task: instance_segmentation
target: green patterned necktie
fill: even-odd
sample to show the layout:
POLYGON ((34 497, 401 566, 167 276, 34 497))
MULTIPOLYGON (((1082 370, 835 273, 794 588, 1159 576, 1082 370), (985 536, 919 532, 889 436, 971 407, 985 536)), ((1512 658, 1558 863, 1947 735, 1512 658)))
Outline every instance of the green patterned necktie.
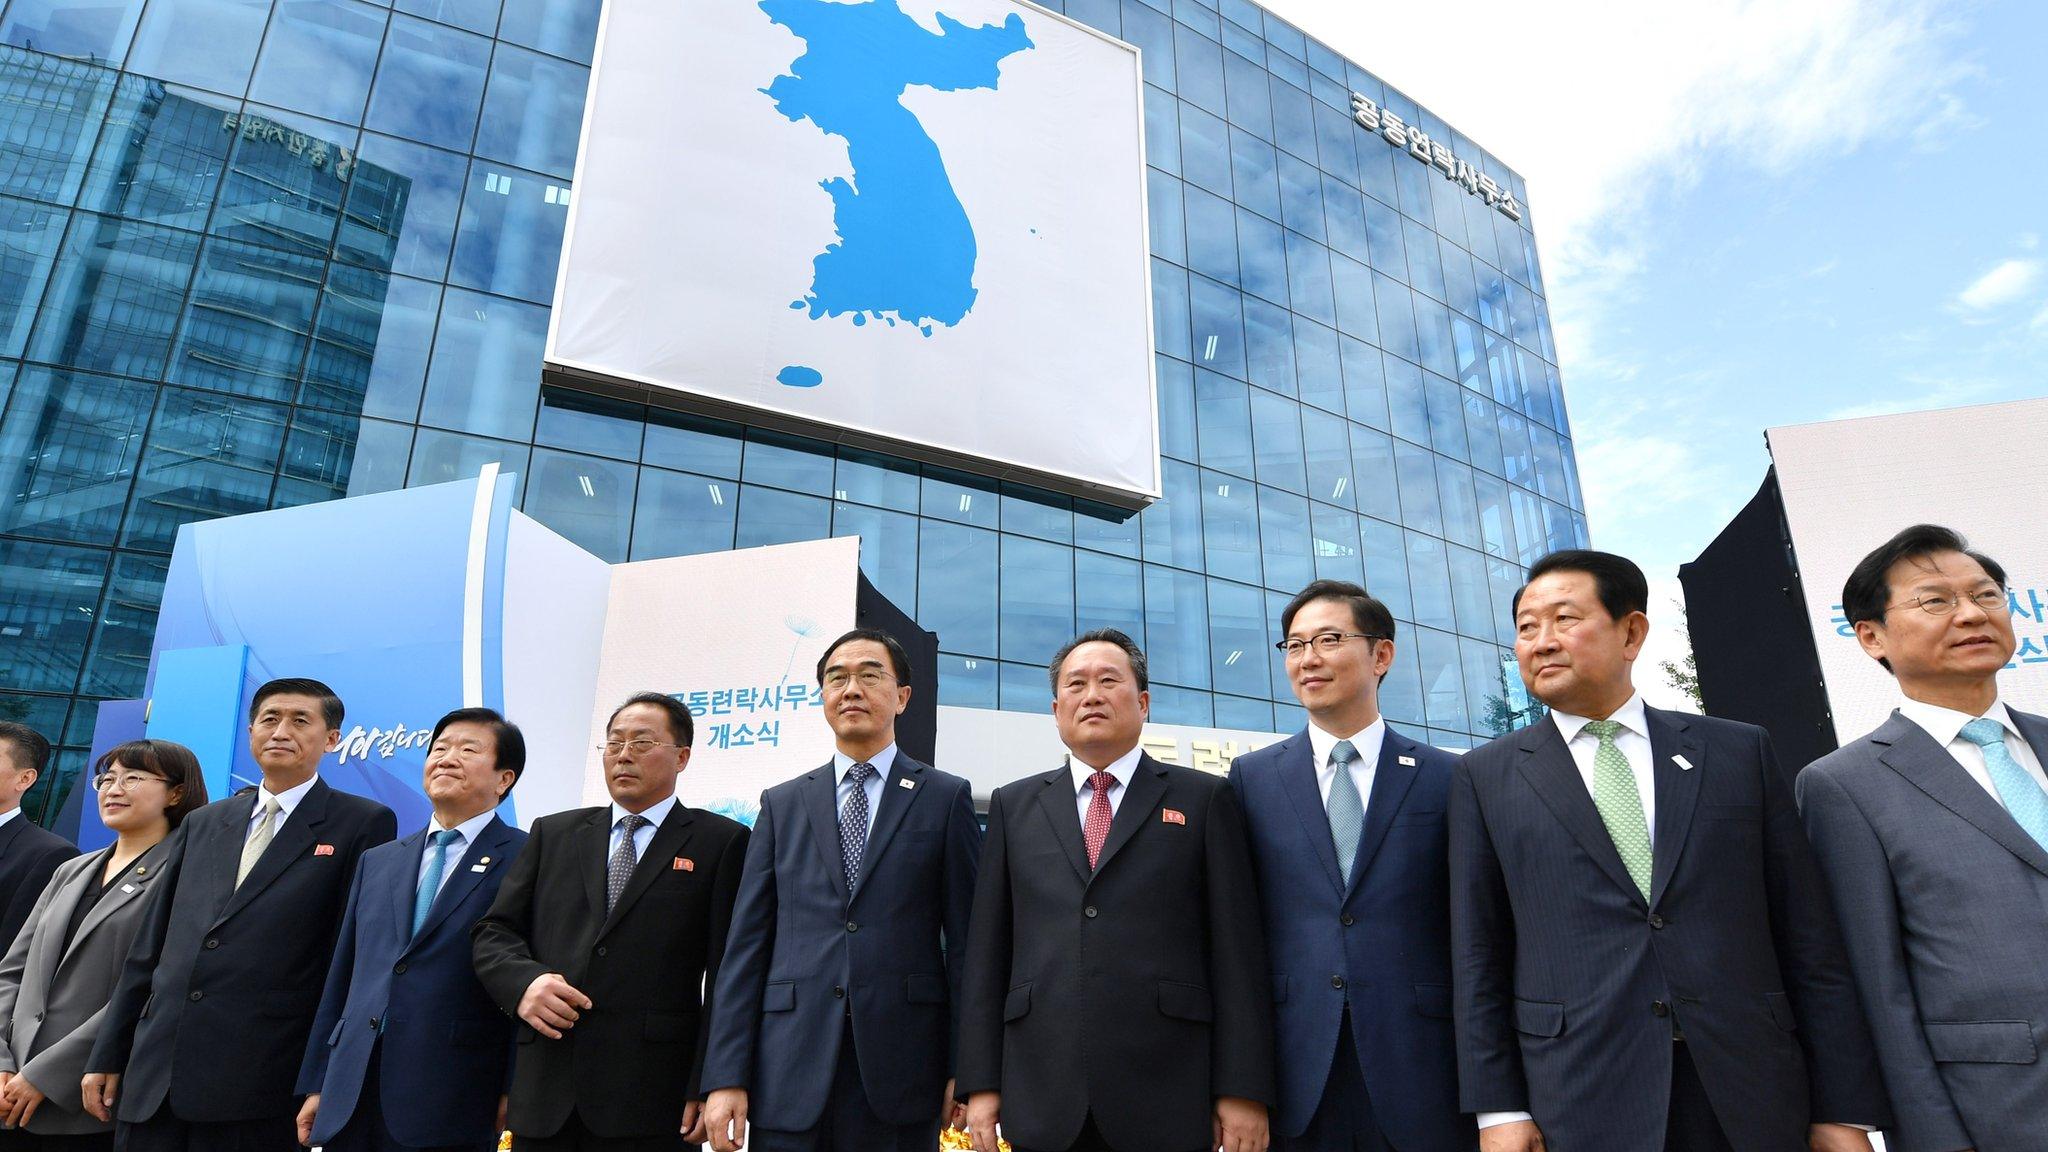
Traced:
POLYGON ((1615 740, 1623 725, 1611 720, 1586 722, 1583 730, 1594 735, 1599 741, 1595 757, 1593 798, 1599 813, 1631 878, 1647 901, 1651 891, 1653 855, 1646 817, 1633 771, 1615 740))

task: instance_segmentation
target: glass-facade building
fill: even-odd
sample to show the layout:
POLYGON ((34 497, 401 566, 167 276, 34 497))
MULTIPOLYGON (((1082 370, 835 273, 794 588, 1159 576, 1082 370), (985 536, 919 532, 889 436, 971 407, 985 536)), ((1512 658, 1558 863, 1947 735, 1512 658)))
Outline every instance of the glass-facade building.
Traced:
MULTIPOLYGON (((541 361, 600 0, 5 0, 0 5, 0 717, 31 722, 61 747, 29 810, 47 809, 86 761, 98 700, 139 696, 175 529, 188 521, 466 477, 493 460, 519 475, 523 511, 613 561, 857 534, 871 582, 941 638, 940 703, 1046 711, 1045 659, 1077 630, 1111 624, 1141 639, 1152 659, 1154 719, 1190 725, 1287 732, 1302 723, 1273 644, 1280 605, 1313 577, 1362 580, 1400 619, 1401 655, 1382 690, 1387 716, 1437 745, 1462 748, 1501 729, 1516 705, 1507 604, 1525 561, 1588 536, 1522 179, 1364 68, 1245 0, 1054 0, 1047 5, 1143 49, 1154 312, 1165 498, 1137 516, 936 468, 541 385, 541 361), (1354 93, 1424 134, 1470 171, 1397 145, 1352 116, 1354 93), (1479 175, 1522 207, 1507 213, 1471 188, 1479 175)), ((379 547, 403 563, 404 541, 334 541, 334 548, 379 547)), ((319 613, 281 588, 276 611, 319 613)))

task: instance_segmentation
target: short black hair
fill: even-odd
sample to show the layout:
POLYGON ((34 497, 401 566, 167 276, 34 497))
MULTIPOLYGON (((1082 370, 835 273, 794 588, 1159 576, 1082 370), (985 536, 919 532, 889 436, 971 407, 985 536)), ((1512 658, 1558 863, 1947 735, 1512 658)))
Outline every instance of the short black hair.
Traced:
POLYGON ((169 789, 182 789, 179 799, 165 808, 169 829, 175 830, 189 813, 205 806, 209 801, 201 767, 194 753, 184 745, 166 740, 141 739, 120 744, 103 755, 96 764, 93 774, 94 779, 114 765, 162 777, 169 789))
POLYGON ((429 750, 446 728, 456 723, 474 723, 488 728, 494 736, 497 769, 513 771, 515 787, 523 772, 527 754, 523 734, 517 726, 509 722, 497 711, 483 707, 468 707, 454 710, 441 717, 434 725, 430 735, 429 750))
POLYGON ((342 700, 331 687, 314 678, 274 678, 257 689, 249 710, 249 721, 253 724, 265 699, 279 695, 299 695, 319 700, 324 721, 330 730, 339 730, 343 722, 345 713, 342 700))
POLYGON ((47 766, 51 757, 51 743, 41 733, 28 725, 17 722, 0 722, 0 744, 12 745, 16 750, 17 757, 25 760, 21 767, 41 774, 47 766))
MULTIPOLYGON (((1846 621, 1851 627, 1864 620, 1882 624, 1890 597, 1887 573, 1901 560, 1926 558, 1941 552, 1959 552, 1977 563, 2003 588, 2007 582, 2006 570, 1995 560, 1970 548, 1968 541, 1959 533, 1942 525, 1916 524, 1903 529, 1859 561, 1846 580, 1842 592, 1842 607, 1846 621)), ((1888 672, 1892 668, 1887 658, 1878 661, 1888 672)))
POLYGON ((1356 583, 1331 579, 1319 579, 1309 584, 1296 594, 1282 610, 1279 621, 1283 639, 1289 631, 1293 620, 1301 609, 1318 600, 1334 600, 1349 606, 1358 630, 1369 635, 1390 640, 1395 638, 1396 622, 1388 607, 1356 583))
POLYGON ((1116 645, 1127 655, 1138 690, 1142 692, 1149 690, 1148 664, 1144 651, 1126 633, 1114 628, 1101 628, 1079 635, 1062 646, 1054 655, 1049 666, 1049 679, 1054 695, 1058 694, 1060 671, 1064 661, 1077 647, 1088 643, 1101 642, 1116 645))
POLYGON ((900 684, 908 686, 912 675, 911 663, 904 647, 894 636, 883 630, 870 627, 856 627, 837 638, 826 648, 816 664, 816 679, 821 685, 826 668, 833 654, 846 644, 858 641, 870 641, 880 644, 887 650, 895 677, 900 684))
POLYGON ((694 726, 691 712, 681 699, 673 695, 649 691, 645 691, 633 694, 614 710, 607 722, 607 734, 619 715, 628 707, 644 704, 659 708, 667 713, 672 735, 676 737, 676 743, 685 748, 691 747, 694 737, 694 726))
POLYGON ((1648 582, 1640 567, 1625 557, 1611 553, 1586 549, 1567 549, 1552 552, 1541 557, 1529 567, 1524 585, 1515 592, 1510 613, 1518 612, 1520 600, 1528 585, 1543 576, 1555 572, 1578 572, 1593 577, 1597 597, 1612 619, 1618 621, 1632 613, 1647 613, 1648 582))

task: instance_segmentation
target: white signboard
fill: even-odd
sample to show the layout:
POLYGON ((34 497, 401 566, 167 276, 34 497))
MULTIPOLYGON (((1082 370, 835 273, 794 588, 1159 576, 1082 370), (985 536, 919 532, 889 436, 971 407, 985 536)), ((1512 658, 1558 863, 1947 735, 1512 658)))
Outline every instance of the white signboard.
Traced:
POLYGON ((1141 507, 1159 495, 1139 59, 1135 48, 1030 4, 1004 0, 611 0, 604 8, 546 357, 553 373, 643 387, 698 407, 1141 507))
POLYGON ((1859 647, 1841 607, 1841 586, 1861 558, 1907 525, 1926 522, 1961 532, 1976 550, 1997 560, 2007 571, 2017 652, 2000 679, 2001 699, 2022 710, 2048 713, 2048 537, 2042 534, 2032 496, 2048 489, 2048 460, 2021 447, 2048 438, 2048 399, 1866 418, 1770 429, 1768 438, 1839 741, 1853 739, 1880 724, 1900 700, 1895 681, 1859 647))

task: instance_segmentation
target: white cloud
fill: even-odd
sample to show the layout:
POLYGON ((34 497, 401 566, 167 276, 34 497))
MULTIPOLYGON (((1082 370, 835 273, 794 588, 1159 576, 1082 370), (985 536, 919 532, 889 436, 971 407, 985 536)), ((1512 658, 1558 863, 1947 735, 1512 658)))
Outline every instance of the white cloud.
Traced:
POLYGON ((2000 262, 1977 278, 1960 293, 1956 302, 1961 308, 1975 312, 1992 310, 2024 299, 2031 295, 2042 273, 2042 261, 2026 258, 2010 258, 2000 262))

